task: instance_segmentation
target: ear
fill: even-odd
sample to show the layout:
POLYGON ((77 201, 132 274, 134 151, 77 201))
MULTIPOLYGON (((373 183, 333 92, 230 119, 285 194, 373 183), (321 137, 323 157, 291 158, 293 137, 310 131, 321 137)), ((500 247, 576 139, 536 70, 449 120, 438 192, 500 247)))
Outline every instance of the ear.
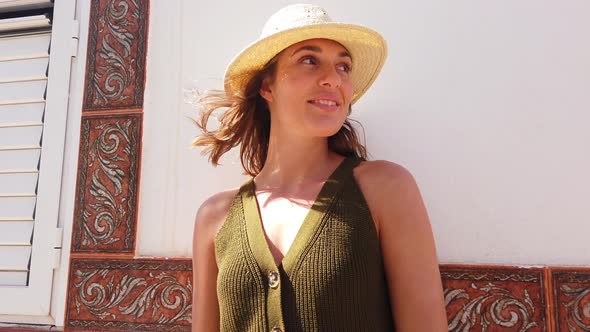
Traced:
POLYGON ((263 98, 269 103, 273 101, 273 96, 268 77, 267 77, 263 79, 259 93, 262 97, 263 98))

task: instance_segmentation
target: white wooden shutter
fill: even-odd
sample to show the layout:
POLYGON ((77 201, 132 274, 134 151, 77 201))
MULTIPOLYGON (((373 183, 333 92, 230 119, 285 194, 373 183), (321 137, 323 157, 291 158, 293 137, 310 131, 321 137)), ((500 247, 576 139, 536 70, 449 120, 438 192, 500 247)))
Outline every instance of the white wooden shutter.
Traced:
MULTIPOLYGON (((61 246, 60 231, 57 227, 67 108, 72 35, 73 10, 64 8, 74 1, 57 1, 54 10, 49 0, 0 0, 0 322, 11 316, 48 317, 53 274, 61 246), (55 32, 58 9, 61 5, 61 11, 71 15, 70 20, 55 32), (52 10, 54 15, 53 23, 50 18, 52 10)), ((37 318, 30 322, 40 322, 37 318)))
POLYGON ((45 108, 45 98, 49 52, 50 32, 35 34, 0 37, 0 285, 11 285, 26 286, 28 275, 34 225, 35 205, 37 198, 36 190, 39 173, 39 164, 42 147, 43 116, 45 108))

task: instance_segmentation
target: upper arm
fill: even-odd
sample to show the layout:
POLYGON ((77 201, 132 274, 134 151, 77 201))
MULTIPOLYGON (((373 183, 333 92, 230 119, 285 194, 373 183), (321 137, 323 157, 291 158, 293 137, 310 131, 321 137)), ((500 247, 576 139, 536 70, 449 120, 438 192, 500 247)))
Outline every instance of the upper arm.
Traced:
POLYGON ((379 235, 383 258, 397 331, 401 332, 412 331, 448 331, 441 279, 433 234, 427 212, 417 185, 412 175, 404 168, 396 164, 381 161, 374 164, 369 180, 365 180, 362 188, 374 218, 379 227, 379 235))
POLYGON ((200 207, 196 215, 193 236, 193 296, 192 319, 192 331, 219 331, 219 308, 216 289, 217 271, 217 265, 215 260, 214 241, 216 235, 224 221, 232 199, 236 191, 229 191, 216 194, 205 201, 200 207))

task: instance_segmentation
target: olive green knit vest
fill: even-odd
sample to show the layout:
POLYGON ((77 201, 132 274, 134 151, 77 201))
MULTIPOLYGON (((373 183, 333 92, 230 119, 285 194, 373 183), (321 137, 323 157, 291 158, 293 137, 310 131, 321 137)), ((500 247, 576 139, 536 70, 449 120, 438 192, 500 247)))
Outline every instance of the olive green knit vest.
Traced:
POLYGON ((252 178, 244 184, 233 200, 226 219, 215 239, 215 252, 218 269, 217 290, 220 312, 221 331, 251 332, 270 331, 395 331, 378 238, 375 226, 366 202, 351 172, 360 160, 350 157, 343 161, 326 181, 299 230, 293 244, 283 258, 281 265, 277 267, 265 237, 255 196, 254 182, 252 178))

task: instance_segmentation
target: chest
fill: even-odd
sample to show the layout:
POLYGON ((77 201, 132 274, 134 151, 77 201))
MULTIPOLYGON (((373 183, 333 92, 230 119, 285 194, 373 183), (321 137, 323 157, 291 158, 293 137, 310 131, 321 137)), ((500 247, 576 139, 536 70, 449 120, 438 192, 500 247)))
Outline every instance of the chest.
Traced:
POLYGON ((262 226, 267 242, 275 261, 280 262, 289 249, 291 247, 313 204, 313 200, 309 198, 313 193, 287 197, 275 197, 270 193, 262 193, 256 194, 262 226))
MULTIPOLYGON (((242 198, 242 205, 232 212, 217 239, 216 252, 219 269, 217 283, 220 311, 235 314, 236 299, 242 299, 241 312, 247 315, 243 321, 251 321, 254 314, 266 318, 269 310, 276 310, 277 305, 268 294, 281 294, 282 315, 286 326, 294 326, 295 330, 311 331, 316 330, 364 330, 372 324, 391 312, 387 300, 387 292, 378 241, 368 208, 355 190, 343 191, 337 194, 332 191, 324 199, 313 200, 313 209, 309 210, 312 201, 278 199, 263 195, 246 193, 242 198), (278 288, 273 289, 270 285, 270 271, 276 271, 279 267, 278 288), (316 329, 301 325, 302 317, 309 317, 304 312, 314 312, 312 324, 316 329), (273 265, 271 253, 274 247, 280 256, 280 250, 288 251, 284 258, 276 259, 273 265), (368 318, 358 327, 345 319, 358 317, 368 318), (261 245, 264 241, 263 226, 267 235, 268 249, 261 245), (289 239, 296 234, 296 238, 291 248, 289 239), (251 268, 252 258, 260 268, 251 268), (317 322, 323 322, 327 318, 325 327, 317 322), (338 317, 338 321, 329 320, 334 317, 338 317)), ((390 325, 371 327, 375 330, 393 331, 390 325)), ((236 322, 237 330, 243 330, 244 322, 236 322)))

